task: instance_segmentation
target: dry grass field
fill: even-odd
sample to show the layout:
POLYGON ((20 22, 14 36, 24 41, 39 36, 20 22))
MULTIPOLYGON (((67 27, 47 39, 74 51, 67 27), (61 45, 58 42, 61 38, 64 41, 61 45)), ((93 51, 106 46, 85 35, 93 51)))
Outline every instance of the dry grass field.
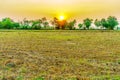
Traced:
POLYGON ((95 30, 85 31, 71 31, 61 30, 55 31, 57 30, 45 31, 37 31, 11 30, 9 31, 5 30, 1 30, 0 33, 0 80, 120 80, 120 32, 118 31, 99 31, 95 30))

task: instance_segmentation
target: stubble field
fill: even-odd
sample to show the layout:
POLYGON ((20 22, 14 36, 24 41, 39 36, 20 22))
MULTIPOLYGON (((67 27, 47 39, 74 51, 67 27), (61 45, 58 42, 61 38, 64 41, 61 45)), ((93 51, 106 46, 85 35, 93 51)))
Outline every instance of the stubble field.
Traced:
POLYGON ((85 31, 72 31, 62 30, 58 31, 54 30, 49 31, 33 31, 27 30, 29 31, 19 30, 9 30, 11 31, 5 30, 1 30, 0 33, 0 80, 82 80, 112 80, 110 79, 116 80, 120 80, 120 32, 118 31, 99 31, 95 30, 85 31))

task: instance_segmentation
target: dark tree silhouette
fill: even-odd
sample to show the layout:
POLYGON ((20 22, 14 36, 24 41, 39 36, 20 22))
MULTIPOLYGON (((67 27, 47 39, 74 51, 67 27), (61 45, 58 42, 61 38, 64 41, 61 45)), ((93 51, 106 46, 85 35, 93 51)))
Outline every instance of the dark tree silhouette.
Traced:
POLYGON ((43 23, 45 30, 49 25, 49 23, 47 21, 43 23))
POLYGON ((54 17, 53 19, 53 23, 55 27, 55 29, 59 29, 58 18, 54 17))
POLYGON ((48 24, 47 19, 48 18, 44 17, 41 19, 42 23, 43 24, 45 29, 47 28, 49 23, 48 24))
POLYGON ((55 24, 55 29, 65 29, 65 25, 66 27, 67 21, 65 20, 58 20, 55 16, 52 23, 54 26, 55 24))

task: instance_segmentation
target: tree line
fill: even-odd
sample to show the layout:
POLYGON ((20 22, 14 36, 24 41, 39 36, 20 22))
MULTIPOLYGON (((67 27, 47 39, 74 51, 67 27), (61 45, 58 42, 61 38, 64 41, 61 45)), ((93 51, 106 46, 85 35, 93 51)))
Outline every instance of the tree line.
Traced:
POLYGON ((88 18, 84 19, 83 22, 84 23, 79 23, 78 26, 78 28, 75 27, 75 26, 77 22, 75 19, 71 21, 67 22, 69 21, 64 20, 60 20, 55 17, 52 19, 54 20, 48 21, 46 17, 40 18, 42 19, 32 20, 28 20, 25 18, 22 20, 24 21, 16 22, 10 18, 3 18, 0 22, 0 29, 23 29, 28 30, 26 29, 35 30, 42 30, 47 29, 45 30, 59 29, 74 30, 80 28, 79 29, 89 30, 91 25, 94 24, 97 28, 102 29, 114 30, 115 27, 119 24, 117 18, 113 16, 109 16, 107 19, 103 18, 100 20, 97 19, 95 20, 88 18))

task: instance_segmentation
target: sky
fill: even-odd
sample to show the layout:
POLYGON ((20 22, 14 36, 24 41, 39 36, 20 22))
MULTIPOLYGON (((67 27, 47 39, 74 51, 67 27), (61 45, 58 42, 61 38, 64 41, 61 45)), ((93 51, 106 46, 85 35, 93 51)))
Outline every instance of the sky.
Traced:
POLYGON ((81 20, 89 17, 90 18, 96 19, 97 18, 99 19, 108 17, 109 16, 117 16, 115 17, 120 18, 120 0, 0 0, 0 19, 5 17, 9 17, 13 19, 20 20, 24 19, 22 18, 33 19, 38 19, 45 16, 46 17, 52 19, 50 18, 61 16, 61 15, 65 16, 67 20, 74 19, 81 19, 81 20))

